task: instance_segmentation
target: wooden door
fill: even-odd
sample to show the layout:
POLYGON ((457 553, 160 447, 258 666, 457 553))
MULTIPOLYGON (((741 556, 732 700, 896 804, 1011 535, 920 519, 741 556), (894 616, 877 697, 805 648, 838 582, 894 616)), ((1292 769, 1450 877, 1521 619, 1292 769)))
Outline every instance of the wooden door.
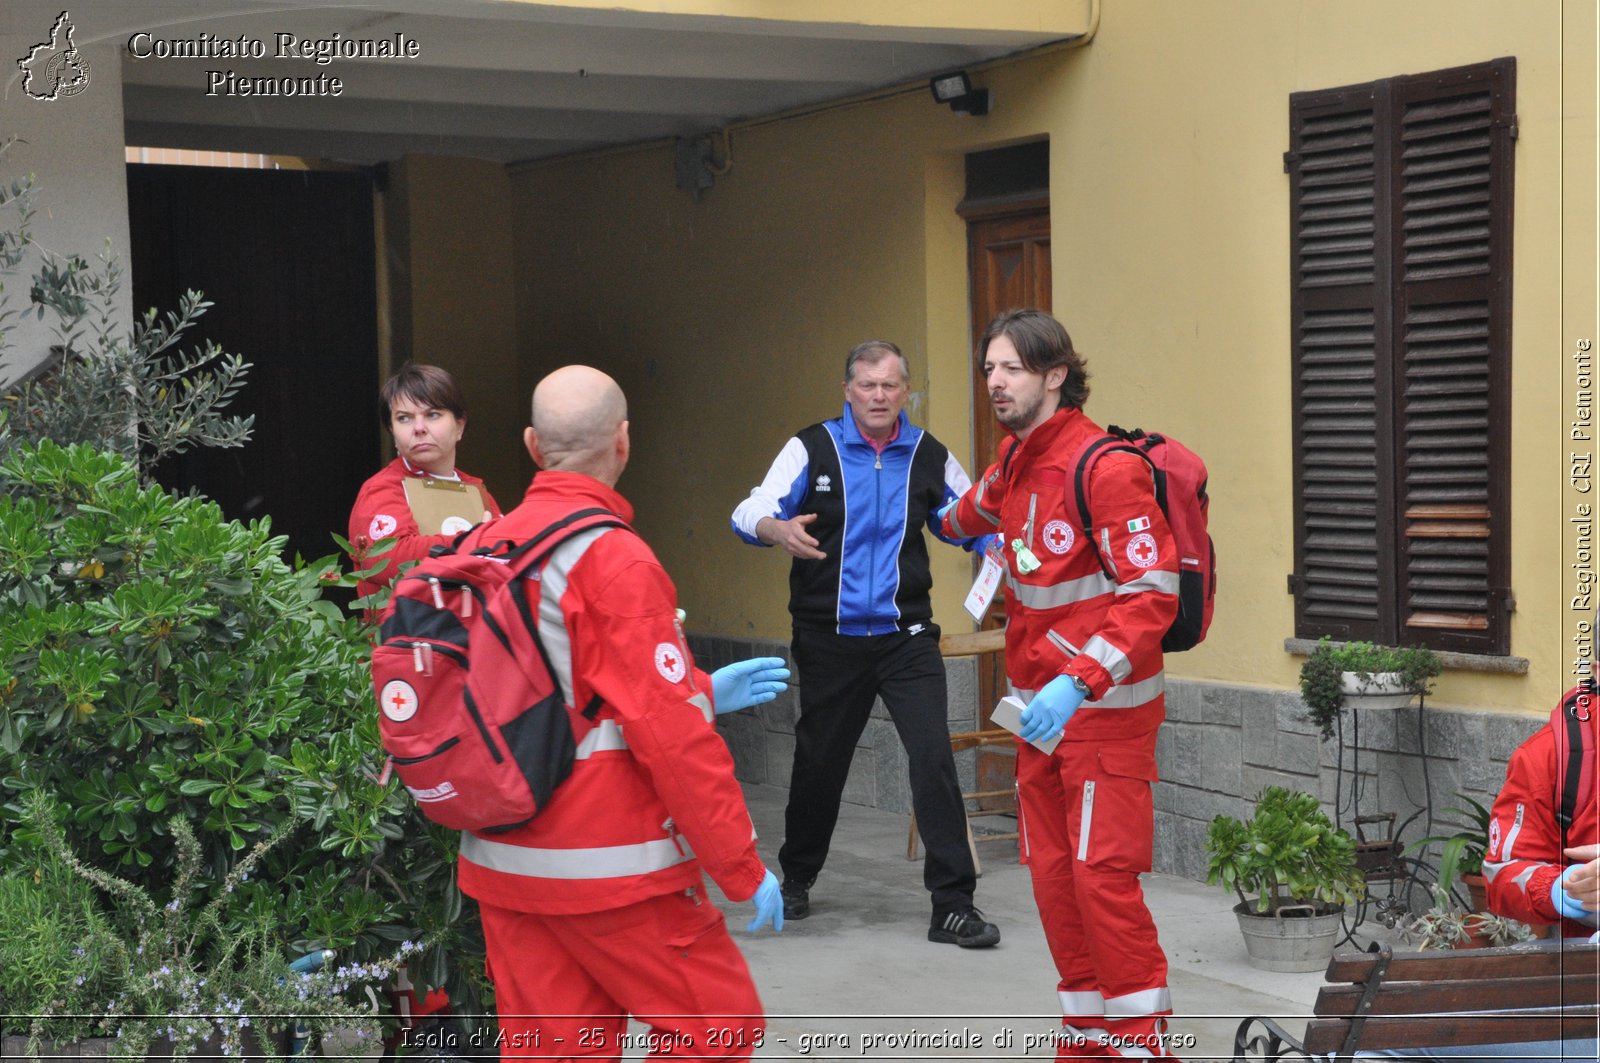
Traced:
MULTIPOLYGON (((964 204, 960 211, 968 224, 972 351, 990 320, 1005 310, 1028 307, 1051 311, 1050 223, 1047 198, 1032 198, 1000 204, 964 204)), ((1003 432, 994 418, 981 365, 974 359, 972 370, 974 425, 973 475, 980 475, 995 459, 997 446, 1003 432)), ((981 728, 988 727, 993 706, 1008 691, 1001 655, 984 654, 979 659, 977 719, 981 728)), ((977 778, 978 790, 1008 789, 1016 773, 1013 747, 978 749, 977 778)), ((1003 590, 980 627, 985 630, 1003 626, 1003 590)))

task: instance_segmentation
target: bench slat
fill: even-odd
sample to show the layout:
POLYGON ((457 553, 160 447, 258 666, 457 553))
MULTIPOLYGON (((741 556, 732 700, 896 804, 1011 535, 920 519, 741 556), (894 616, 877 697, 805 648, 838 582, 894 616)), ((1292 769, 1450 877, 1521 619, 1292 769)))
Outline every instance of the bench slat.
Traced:
MULTIPOLYGON (((1369 1013, 1397 1015, 1484 1010, 1502 1010, 1570 1005, 1593 1004, 1600 995, 1600 973, 1593 971, 1578 973, 1569 971, 1563 974, 1528 977, 1418 982, 1384 981, 1378 987, 1369 1013)), ((1365 990, 1363 985, 1327 985, 1320 990, 1315 1007, 1315 1015, 1329 1017, 1354 1015, 1365 990)))
MULTIPOLYGON (((1568 943, 1563 948, 1551 948, 1548 943, 1536 942, 1497 948, 1429 951, 1423 952, 1396 952, 1389 965, 1385 980, 1426 981, 1443 979, 1512 978, 1559 974, 1566 970, 1593 970, 1600 966, 1600 946, 1568 943)), ((1338 953, 1330 961, 1326 976, 1329 983, 1350 982, 1364 984, 1369 978, 1378 955, 1373 953, 1338 953)))
MULTIPOLYGON (((1415 1048, 1594 1037, 1599 1023, 1592 1004, 1585 1014, 1577 1014, 1574 1008, 1561 1015, 1527 1016, 1438 1016, 1372 1017, 1365 1023, 1357 1046, 1363 1050, 1415 1048)), ((1313 1054, 1337 1052, 1342 1048, 1351 1019, 1313 1019, 1308 1023, 1304 1041, 1307 1052, 1313 1054)))

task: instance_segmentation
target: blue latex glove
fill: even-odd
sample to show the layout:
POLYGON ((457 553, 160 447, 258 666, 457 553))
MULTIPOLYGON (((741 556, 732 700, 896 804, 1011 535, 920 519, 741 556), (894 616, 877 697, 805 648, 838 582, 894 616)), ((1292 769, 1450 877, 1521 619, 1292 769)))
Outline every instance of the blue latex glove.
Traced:
POLYGON ((1073 682, 1071 676, 1061 675, 1050 681, 1033 699, 1020 715, 1021 737, 1029 742, 1043 740, 1060 734, 1087 696, 1073 682))
POLYGON ((719 715, 771 701, 786 689, 790 673, 781 657, 758 657, 728 665, 712 673, 714 711, 719 715))
POLYGON ((746 927, 748 932, 757 932, 764 924, 771 923, 775 932, 781 932, 784 925, 783 902, 780 884, 774 873, 769 868, 760 886, 749 902, 755 906, 755 916, 746 927))
POLYGON ((959 501, 959 497, 947 503, 936 512, 935 517, 936 523, 942 523, 947 514, 956 506, 959 501))
POLYGON ((1575 864, 1568 867, 1551 885, 1550 897, 1553 907, 1565 918, 1575 920, 1585 920, 1594 914, 1577 899, 1566 892, 1564 885, 1569 876, 1580 866, 1575 864))
POLYGON ((978 537, 973 544, 973 553, 981 558, 999 543, 1000 535, 991 533, 978 537))

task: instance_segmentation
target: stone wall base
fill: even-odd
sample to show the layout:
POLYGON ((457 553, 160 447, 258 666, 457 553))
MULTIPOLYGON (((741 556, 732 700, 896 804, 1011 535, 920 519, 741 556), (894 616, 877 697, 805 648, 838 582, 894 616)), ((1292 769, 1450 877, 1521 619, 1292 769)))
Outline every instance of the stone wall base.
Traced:
MULTIPOLYGON (((1210 821, 1218 814, 1246 817, 1260 788, 1274 784, 1317 794, 1331 815, 1353 833, 1355 818, 1394 812, 1395 835, 1406 847, 1427 835, 1453 833, 1456 818, 1447 809, 1465 806, 1461 794, 1491 805, 1512 750, 1545 721, 1529 717, 1450 710, 1436 706, 1346 712, 1341 735, 1326 741, 1300 715, 1305 711, 1296 691, 1169 678, 1166 719, 1157 742, 1161 782, 1155 785, 1154 870, 1203 881, 1206 876, 1205 838, 1210 821)), ((787 789, 792 765, 798 697, 794 686, 774 703, 720 718, 718 724, 732 751, 739 780, 787 789)), ((910 813, 905 755, 880 700, 857 747, 843 800, 896 813, 910 813)), ((707 671, 756 654, 788 657, 788 644, 712 636, 690 636, 697 663, 707 671)), ((975 658, 948 659, 950 729, 955 732, 974 728, 977 679, 975 658)), ((974 752, 956 756, 964 791, 973 789, 974 752)), ((1007 818, 976 820, 976 829, 1006 829, 1007 818)), ((1368 839, 1388 838, 1388 825, 1364 825, 1368 839)), ((1410 854, 1436 861, 1437 852, 1410 854)))

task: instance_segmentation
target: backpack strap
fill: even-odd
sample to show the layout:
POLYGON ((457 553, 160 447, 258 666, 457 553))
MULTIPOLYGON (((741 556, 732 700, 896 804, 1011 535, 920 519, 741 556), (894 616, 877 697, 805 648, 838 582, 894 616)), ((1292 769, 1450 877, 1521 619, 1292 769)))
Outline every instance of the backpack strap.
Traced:
MULTIPOLYGON (((526 590, 525 573, 539 566, 564 542, 585 531, 597 528, 631 528, 621 517, 604 508, 591 507, 572 512, 548 526, 505 556, 513 570, 506 586, 526 629, 543 659, 547 672, 560 690, 558 673, 538 633, 537 621, 526 590)), ((596 694, 580 712, 587 719, 592 721, 602 705, 602 699, 596 694)), ((572 705, 572 697, 565 697, 564 702, 572 705)))
POLYGON ((1006 476, 1011 462, 1016 453, 1020 448, 1022 440, 1013 436, 1013 441, 1011 446, 1002 460, 1001 465, 1001 475, 1003 479, 1006 476))
POLYGON ((1568 832, 1579 811, 1594 799, 1594 780, 1596 752, 1592 719, 1597 695, 1596 681, 1592 678, 1570 692, 1552 712, 1551 725, 1557 736, 1557 754, 1559 789, 1555 817, 1562 830, 1562 846, 1568 848, 1568 832))
POLYGON ((1093 521, 1089 506, 1087 484, 1094 464, 1107 453, 1120 452, 1133 454, 1145 462, 1152 474, 1158 508, 1166 513, 1165 485, 1147 451, 1149 447, 1164 440, 1159 435, 1148 435, 1139 429, 1127 430, 1114 425, 1108 427, 1106 434, 1090 441, 1081 450, 1072 475, 1072 496, 1076 505, 1079 525, 1094 551, 1103 572, 1108 578, 1114 578, 1114 572, 1103 555, 1093 533, 1093 521))

